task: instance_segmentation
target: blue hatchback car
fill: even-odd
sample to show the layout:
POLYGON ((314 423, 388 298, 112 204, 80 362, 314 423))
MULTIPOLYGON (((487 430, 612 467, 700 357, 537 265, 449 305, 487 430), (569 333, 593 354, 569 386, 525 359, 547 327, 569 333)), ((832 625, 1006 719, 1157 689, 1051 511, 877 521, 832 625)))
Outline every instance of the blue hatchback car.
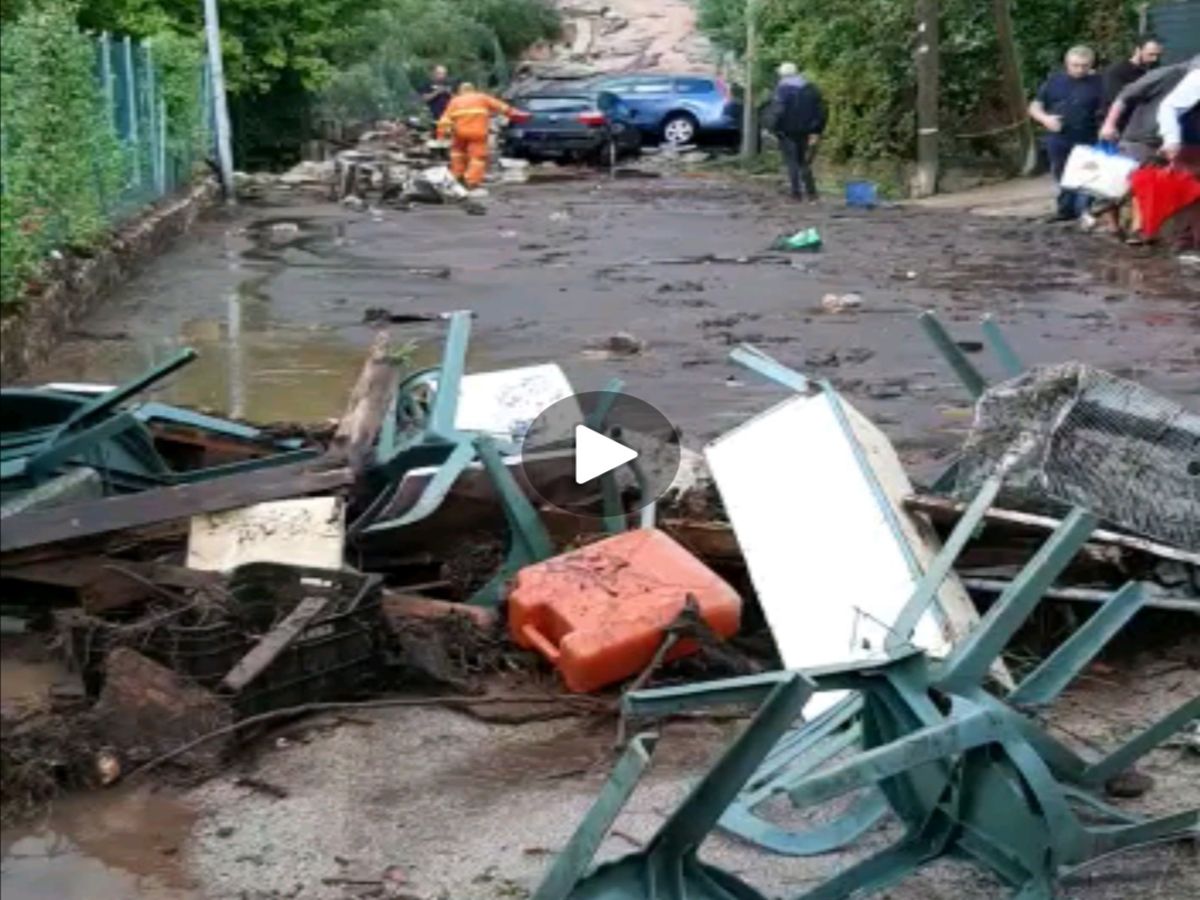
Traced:
POLYGON ((722 141, 735 140, 740 132, 741 104, 734 99, 728 86, 721 79, 696 75, 641 74, 606 76, 590 82, 590 88, 612 94, 621 99, 625 119, 637 127, 645 139, 680 145, 692 143, 704 138, 722 141))

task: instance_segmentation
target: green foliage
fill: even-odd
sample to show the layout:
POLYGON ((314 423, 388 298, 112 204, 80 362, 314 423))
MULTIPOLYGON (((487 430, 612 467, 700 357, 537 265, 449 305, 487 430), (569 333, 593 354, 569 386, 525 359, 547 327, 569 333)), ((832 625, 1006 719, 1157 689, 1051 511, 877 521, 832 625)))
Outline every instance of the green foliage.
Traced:
MULTIPOLYGON (((915 3, 910 0, 756 0, 759 6, 759 60, 757 83, 770 86, 778 62, 793 61, 821 86, 832 112, 825 147, 836 161, 911 157, 915 141, 915 3)), ((1012 115, 1003 107, 998 50, 991 3, 980 0, 941 0, 941 106, 943 134, 948 135, 1010 124, 1012 115)), ((1137 0, 1013 0, 1013 17, 1027 90, 1031 94, 1047 73, 1060 65, 1063 52, 1074 43, 1090 43, 1107 62, 1128 54, 1137 20, 1137 0)), ((746 0, 699 0, 701 28, 722 48, 744 54, 746 0)))
POLYGON ((181 35, 170 30, 154 35, 152 42, 154 58, 158 68, 159 87, 164 101, 167 121, 167 151, 176 156, 195 158, 205 151, 208 134, 207 113, 202 104, 201 83, 203 68, 203 43, 199 37, 181 35))
POLYGON ((120 193, 126 170, 125 158, 113 133, 94 74, 95 52, 93 41, 76 30, 74 6, 60 0, 53 0, 28 8, 3 34, 4 53, 0 67, 3 149, 2 229, 0 233, 0 301, 9 302, 16 298, 47 252, 54 247, 85 246, 106 229, 108 212, 120 193))
POLYGON ((507 61, 537 41, 557 35, 560 19, 546 0, 382 0, 380 8, 362 18, 361 26, 342 54, 343 64, 322 93, 322 112, 330 118, 358 121, 415 112, 421 109, 415 90, 434 64, 445 64, 456 77, 493 88, 507 83, 507 61))

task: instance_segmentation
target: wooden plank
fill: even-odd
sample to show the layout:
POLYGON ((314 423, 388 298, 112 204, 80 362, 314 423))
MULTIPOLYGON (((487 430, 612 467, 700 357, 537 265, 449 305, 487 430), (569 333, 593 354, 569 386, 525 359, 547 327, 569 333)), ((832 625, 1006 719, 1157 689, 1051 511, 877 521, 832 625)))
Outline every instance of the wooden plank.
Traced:
POLYGON ((221 583, 224 579, 221 573, 198 571, 175 565, 122 560, 100 555, 89 555, 53 562, 37 562, 16 566, 4 565, 3 578, 77 589, 84 588, 112 573, 121 578, 118 568, 130 571, 154 583, 173 588, 192 589, 221 583))
MULTIPOLYGON (((1144 538, 1103 529, 1096 529, 1089 537, 1089 542, 1110 544, 1146 553, 1160 558, 1178 561, 1193 565, 1200 565, 1200 554, 1144 538)), ((943 497, 930 495, 910 495, 903 500, 908 509, 926 513, 938 521, 956 521, 968 504, 943 497)), ((1062 521, 1049 516, 991 507, 985 514, 985 520, 1002 522, 1031 528, 1041 531, 1053 531, 1062 521)))
POLYGON ((382 330, 376 337, 348 401, 347 407, 335 431, 330 452, 342 455, 354 471, 360 472, 366 465, 397 386, 396 369, 391 360, 391 348, 390 333, 382 330))
POLYGON ((202 513, 217 512, 261 502, 333 491, 353 483, 353 473, 347 468, 316 470, 310 461, 270 469, 246 472, 208 481, 153 489, 134 494, 112 497, 15 515, 7 520, 0 536, 0 553, 186 518, 202 513))
POLYGON ((189 519, 163 522, 141 528, 134 528, 72 540, 65 540, 34 546, 3 554, 0 558, 0 565, 5 573, 12 569, 34 564, 55 561, 64 561, 86 556, 103 555, 118 557, 132 549, 157 544, 173 550, 170 545, 181 541, 187 535, 189 519))
POLYGON ((222 689, 236 693, 243 689, 266 670, 303 632, 327 607, 332 598, 325 596, 305 597, 286 617, 273 628, 248 652, 238 661, 221 682, 222 689))

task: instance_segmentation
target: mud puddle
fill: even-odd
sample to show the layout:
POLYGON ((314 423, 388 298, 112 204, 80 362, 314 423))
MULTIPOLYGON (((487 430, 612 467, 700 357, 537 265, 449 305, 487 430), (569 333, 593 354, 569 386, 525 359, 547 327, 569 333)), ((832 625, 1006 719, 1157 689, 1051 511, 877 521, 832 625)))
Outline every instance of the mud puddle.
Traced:
POLYGON ((26 827, 5 830, 0 868, 0 887, 6 900, 175 900, 192 900, 201 896, 195 883, 187 876, 182 861, 183 845, 197 816, 189 808, 168 794, 144 788, 73 796, 57 802, 49 813, 26 827))

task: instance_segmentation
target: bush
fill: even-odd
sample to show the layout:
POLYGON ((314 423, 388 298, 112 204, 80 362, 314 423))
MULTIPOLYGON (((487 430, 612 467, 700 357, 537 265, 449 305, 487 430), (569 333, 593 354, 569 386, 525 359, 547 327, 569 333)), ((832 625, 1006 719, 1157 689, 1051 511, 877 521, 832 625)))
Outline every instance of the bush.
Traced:
POLYGON ((321 93, 321 110, 326 117, 344 121, 362 121, 416 112, 422 109, 415 88, 434 64, 445 64, 455 77, 493 88, 502 88, 508 81, 508 62, 536 42, 559 34, 560 17, 545 0, 384 0, 382 7, 363 17, 362 26, 341 55, 342 64, 321 93))
POLYGON ((73 5, 55 0, 27 9, 17 21, 3 30, 4 51, 0 68, 0 124, 3 136, 3 190, 0 200, 0 303, 14 301, 52 247, 84 247, 106 229, 108 210, 117 202, 128 166, 108 120, 108 112, 94 74, 95 54, 94 41, 77 31, 73 5))
MULTIPOLYGON (((783 60, 796 62, 823 90, 831 112, 826 148, 836 160, 869 160, 912 156, 915 145, 915 4, 896 0, 772 0, 761 5, 758 84, 771 84, 773 69, 783 60)), ((992 20, 992 3, 975 0, 941 0, 941 127, 944 136, 1010 124, 1012 118, 1002 99, 999 53, 992 20)), ((1127 53, 1136 25, 1138 0, 1014 0, 1013 17, 1027 90, 1032 93, 1047 73, 1060 65, 1063 52, 1072 44, 1091 41, 1103 60, 1113 60, 1127 53)), ((700 0, 700 25, 721 48, 743 54, 746 0, 700 0)))

